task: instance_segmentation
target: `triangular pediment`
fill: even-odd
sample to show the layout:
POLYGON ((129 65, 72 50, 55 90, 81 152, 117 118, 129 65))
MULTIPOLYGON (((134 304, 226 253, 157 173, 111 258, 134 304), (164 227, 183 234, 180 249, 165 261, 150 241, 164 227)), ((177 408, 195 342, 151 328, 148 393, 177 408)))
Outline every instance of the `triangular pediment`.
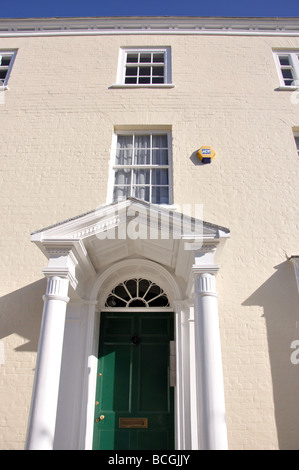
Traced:
POLYGON ((32 233, 33 240, 38 238, 42 235, 47 238, 63 238, 82 239, 89 238, 95 235, 108 232, 117 227, 133 224, 132 219, 137 217, 136 224, 152 226, 154 231, 154 226, 158 223, 157 227, 159 236, 164 232, 170 232, 170 236, 178 237, 181 235, 186 237, 190 236, 199 237, 218 237, 220 232, 225 233, 229 233, 229 229, 202 220, 184 213, 162 206, 154 205, 144 201, 133 198, 129 198, 125 201, 101 206, 95 209, 45 228, 36 231, 32 233))
POLYGON ((223 227, 203 221, 200 219, 179 211, 152 204, 134 198, 130 198, 121 202, 102 206, 91 211, 37 231, 32 234, 32 239, 46 255, 45 246, 50 243, 61 244, 76 242, 84 246, 87 254, 96 272, 102 268, 125 258, 136 257, 149 259, 181 272, 189 256, 187 244, 197 244, 199 248, 204 244, 218 243, 221 238, 229 237, 229 230, 223 227))

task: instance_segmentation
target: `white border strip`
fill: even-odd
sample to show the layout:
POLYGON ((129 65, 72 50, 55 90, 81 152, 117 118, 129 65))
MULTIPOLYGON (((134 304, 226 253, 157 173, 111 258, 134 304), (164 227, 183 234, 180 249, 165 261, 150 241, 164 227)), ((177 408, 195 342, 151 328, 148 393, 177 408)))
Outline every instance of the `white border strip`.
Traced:
POLYGON ((258 36, 299 36, 299 17, 187 17, 182 16, 174 17, 158 17, 135 16, 131 17, 69 17, 47 18, 0 18, 0 37, 57 36, 132 35, 225 35, 258 36))
POLYGON ((94 36, 101 35, 105 36, 110 35, 162 35, 205 35, 228 36, 270 36, 293 37, 299 37, 299 31, 271 30, 272 31, 254 30, 232 30, 228 29, 218 30, 207 29, 181 30, 147 30, 143 29, 133 30, 124 29, 124 30, 119 29, 107 30, 77 30, 75 31, 71 30, 60 30, 46 31, 42 30, 30 31, 0 31, 0 37, 4 38, 19 37, 38 37, 42 36, 46 37, 59 36, 94 36))

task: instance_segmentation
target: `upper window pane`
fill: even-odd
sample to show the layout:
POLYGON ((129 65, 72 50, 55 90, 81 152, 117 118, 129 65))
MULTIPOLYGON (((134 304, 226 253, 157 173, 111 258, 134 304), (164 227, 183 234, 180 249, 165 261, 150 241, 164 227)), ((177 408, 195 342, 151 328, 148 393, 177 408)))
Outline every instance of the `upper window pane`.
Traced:
POLYGON ((160 150, 153 149, 152 154, 152 161, 153 165, 168 165, 168 150, 166 149, 158 149, 160 150))
POLYGON ((131 165, 132 163, 133 151, 133 140, 132 136, 118 136, 116 155, 116 164, 119 165, 131 165))
POLYGON ((140 54, 140 62, 143 63, 147 63, 152 61, 152 54, 148 53, 142 53, 144 54, 140 54))
POLYGON ((118 84, 148 86, 152 85, 156 86, 171 83, 170 50, 169 46, 164 48, 142 49, 132 49, 130 48, 121 50, 120 61, 118 75, 118 84))
POLYGON ((283 66, 287 66, 291 65, 290 62, 290 58, 287 56, 279 56, 279 60, 281 65, 283 66))
POLYGON ((12 52, 0 51, 0 86, 6 85, 8 81, 9 76, 13 62, 14 57, 16 52, 12 52))
POLYGON ((127 54, 127 63, 134 63, 138 62, 138 54, 127 54))
POLYGON ((162 148, 167 149, 168 147, 167 135, 154 135, 152 136, 153 148, 162 148))
POLYGON ((275 54, 280 77, 280 82, 282 86, 289 87, 299 86, 299 62, 298 60, 299 56, 298 51, 291 51, 289 52, 276 52, 275 54))
POLYGON ((153 62, 155 63, 159 62, 157 63, 160 63, 164 62, 164 54, 156 53, 154 53, 153 56, 153 62))

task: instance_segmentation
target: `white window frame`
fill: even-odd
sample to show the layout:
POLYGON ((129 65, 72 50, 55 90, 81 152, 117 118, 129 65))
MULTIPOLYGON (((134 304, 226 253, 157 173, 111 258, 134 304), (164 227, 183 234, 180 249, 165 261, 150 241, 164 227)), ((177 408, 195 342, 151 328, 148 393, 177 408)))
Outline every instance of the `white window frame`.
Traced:
MULTIPOLYGON (((168 129, 155 130, 148 128, 141 130, 137 130, 133 129, 129 130, 115 130, 112 141, 110 164, 110 174, 108 184, 108 189, 107 204, 115 202, 113 197, 115 182, 115 171, 118 169, 127 168, 132 170, 136 168, 147 169, 168 169, 168 184, 169 192, 168 194, 169 198, 168 203, 154 203, 157 205, 169 207, 173 204, 173 192, 172 169, 172 132, 168 129), (152 165, 154 164, 146 165, 117 165, 115 160, 116 160, 117 143, 119 135, 151 135, 167 135, 168 157, 168 165, 152 165)), ((133 183, 131 179, 131 188, 133 183)))
MULTIPOLYGON (((136 88, 142 88, 146 87, 155 88, 169 88, 174 87, 171 81, 171 47, 124 47, 120 48, 119 55, 117 75, 116 82, 112 87, 136 88), (164 83, 151 83, 141 84, 137 83, 131 84, 125 83, 127 60, 127 54, 141 54, 143 53, 163 53, 164 57, 164 83)), ((144 66, 145 68, 146 63, 141 64, 140 62, 136 63, 136 66, 140 71, 140 67, 144 66)))
POLYGON ((15 60, 16 52, 15 50, 0 50, 0 70, 6 70, 6 75, 4 80, 3 82, 0 78, 0 90, 7 90, 8 88, 7 84, 10 76, 14 61, 15 60), (9 65, 2 65, 2 57, 12 56, 10 60, 9 65))
POLYGON ((280 89, 293 90, 299 88, 299 50, 275 50, 274 55, 275 61, 280 82, 280 89), (288 69, 292 71, 293 79, 293 83, 290 85, 286 85, 282 73, 282 69, 288 69), (290 66, 281 66, 279 58, 281 56, 286 56, 289 58, 290 66))

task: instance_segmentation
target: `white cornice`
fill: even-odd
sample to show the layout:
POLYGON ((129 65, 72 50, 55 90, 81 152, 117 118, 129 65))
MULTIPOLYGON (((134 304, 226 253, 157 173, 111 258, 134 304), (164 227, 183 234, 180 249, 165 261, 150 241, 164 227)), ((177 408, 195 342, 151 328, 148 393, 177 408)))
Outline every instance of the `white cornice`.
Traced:
POLYGON ((0 19, 0 37, 44 36, 87 35, 134 35, 138 34, 181 35, 227 35, 282 36, 299 36, 299 17, 290 18, 252 17, 247 18, 231 17, 170 17, 97 17, 75 18, 40 18, 0 19))

